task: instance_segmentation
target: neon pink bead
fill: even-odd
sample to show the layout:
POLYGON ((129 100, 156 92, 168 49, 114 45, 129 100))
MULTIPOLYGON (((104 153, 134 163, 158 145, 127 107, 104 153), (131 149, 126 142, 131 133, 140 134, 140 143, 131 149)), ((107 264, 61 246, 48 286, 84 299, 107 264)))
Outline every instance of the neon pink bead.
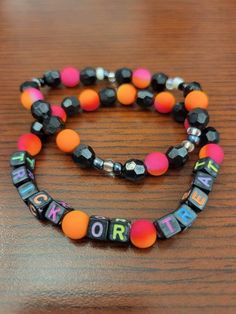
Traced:
POLYGON ((26 151, 33 156, 37 155, 40 151, 42 147, 42 145, 41 141, 37 135, 30 133, 26 133, 28 134, 24 134, 19 137, 17 144, 18 149, 21 150, 26 151))
POLYGON ((52 116, 56 116, 62 119, 62 121, 66 122, 67 117, 66 113, 62 107, 58 105, 51 105, 52 116))
POLYGON ((34 102, 39 100, 43 100, 44 98, 44 97, 40 90, 39 90, 35 88, 27 88, 26 90, 22 92, 21 97, 21 102, 24 107, 29 110, 34 102))
POLYGON ((187 117, 184 121, 184 126, 186 130, 190 127, 190 125, 188 120, 187 117))
POLYGON ((133 73, 132 77, 132 81, 135 86, 139 88, 145 88, 149 86, 151 82, 151 72, 144 68, 137 68, 133 73))
POLYGON ((224 152, 223 148, 220 145, 212 143, 210 144, 208 144, 202 147, 199 153, 199 157, 202 158, 209 157, 213 159, 217 164, 221 164, 223 162, 224 156, 224 152))
POLYGON ((67 87, 74 87, 78 85, 80 81, 80 74, 79 70, 73 67, 66 67, 60 72, 61 80, 62 84, 67 87))
POLYGON ((147 220, 142 219, 134 221, 131 225, 130 234, 130 239, 133 245, 139 248, 147 248, 151 247, 155 243, 157 236, 157 232, 152 222, 147 220))
POLYGON ((168 159, 165 154, 158 152, 153 152, 149 154, 148 154, 145 159, 144 162, 147 168, 148 173, 154 176, 159 176, 167 172, 169 166, 169 162, 168 159))

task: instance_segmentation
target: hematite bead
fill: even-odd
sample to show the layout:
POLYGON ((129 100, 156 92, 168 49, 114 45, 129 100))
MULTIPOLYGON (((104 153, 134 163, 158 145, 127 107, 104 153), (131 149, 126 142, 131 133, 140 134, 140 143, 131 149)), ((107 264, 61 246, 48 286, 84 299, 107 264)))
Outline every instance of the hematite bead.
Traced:
POLYGON ((46 138, 46 136, 43 130, 43 124, 41 122, 35 121, 31 124, 31 133, 32 133, 38 136, 41 140, 45 140, 46 138))
POLYGON ((220 140, 220 135, 218 131, 213 127, 206 127, 202 132, 200 143, 201 146, 203 146, 210 143, 218 143, 220 140))
POLYGON ((190 207, 185 204, 182 204, 178 209, 173 212, 173 214, 180 224, 182 230, 183 230, 191 226, 194 221, 196 220, 197 216, 197 215, 190 207))
POLYGON ((207 110, 201 108, 197 108, 190 111, 187 116, 188 121, 191 127, 195 127, 201 130, 205 128, 209 121, 209 115, 207 111, 207 110))
POLYGON ((48 71, 44 73, 43 79, 46 85, 48 85, 50 87, 58 87, 61 83, 60 72, 56 70, 52 70, 54 71, 48 71))
POLYGON ((194 174, 195 173, 198 171, 202 171, 209 174, 215 178, 217 177, 219 170, 220 166, 212 159, 208 157, 207 158, 203 158, 198 160, 195 164, 193 170, 194 174))
POLYGON ((200 137, 198 136, 192 135, 188 135, 187 140, 196 145, 198 145, 200 142, 200 137))
POLYGON ((92 147, 88 146, 84 144, 80 144, 74 151, 72 155, 73 160, 77 163, 78 163, 80 167, 84 168, 88 168, 93 166, 93 162, 95 158, 95 153, 92 147))
POLYGON ((49 205, 45 213, 45 218, 51 222, 55 225, 59 225, 61 222, 64 215, 70 211, 71 211, 70 209, 66 208, 60 204, 55 201, 52 201, 49 205))
POLYGON ((148 90, 139 90, 137 94, 137 96, 136 103, 141 107, 145 109, 146 108, 148 108, 152 106, 154 102, 154 97, 153 93, 148 90))
POLYGON ((39 219, 43 220, 44 218, 44 214, 46 210, 48 207, 49 203, 51 203, 52 199, 50 195, 46 192, 44 191, 40 191, 35 194, 34 194, 29 198, 27 202, 29 207, 29 209, 32 214, 33 215, 39 219))
POLYGON ((169 214, 167 215, 154 221, 154 226, 156 227, 159 239, 160 238, 167 238, 167 239, 172 237, 176 234, 182 231, 180 225, 177 220, 173 214, 169 214))
POLYGON ((175 104, 172 111, 172 115, 175 121, 180 122, 184 122, 185 119, 187 115, 188 111, 186 110, 184 102, 179 102, 175 104))
POLYGON ((68 116, 72 116, 78 114, 79 112, 80 107, 80 103, 78 99, 79 98, 75 96, 72 96, 64 98, 61 104, 61 106, 65 111, 68 116))
POLYGON ((101 170, 103 169, 104 161, 104 160, 98 157, 95 157, 93 161, 93 167, 97 169, 101 170))
POLYGON ((119 85, 126 83, 130 83, 132 79, 132 70, 128 68, 122 68, 118 69, 115 73, 115 77, 116 81, 119 85))
POLYGON ((205 193, 200 189, 196 187, 194 187, 189 190, 190 191, 185 192, 182 198, 181 202, 183 202, 190 206, 193 209, 198 212, 203 210, 204 209, 208 199, 208 195, 205 193))
POLYGON ((45 101, 39 100, 35 102, 34 102, 31 107, 31 112, 33 117, 40 122, 42 122, 44 120, 49 118, 51 114, 51 105, 45 101))
POLYGON ((168 76, 166 74, 159 72, 161 73, 156 73, 152 76, 151 85, 154 91, 160 92, 164 90, 165 90, 166 80, 167 82, 168 76))
POLYGON ((60 130, 64 128, 64 123, 59 117, 55 116, 52 116, 47 119, 43 121, 43 130, 46 135, 52 135, 60 131, 60 130))
POLYGON ((11 173, 11 174, 13 185, 17 187, 29 181, 34 181, 34 176, 32 172, 25 166, 21 166, 19 167, 14 169, 11 173))
POLYGON ((80 79, 83 84, 84 85, 86 86, 95 84, 95 83, 97 79, 96 74, 96 70, 94 68, 90 67, 87 67, 83 69, 80 73, 80 79))
POLYGON ((114 162, 113 169, 113 173, 117 176, 122 176, 122 172, 123 166, 122 164, 118 162, 114 162))
POLYGON ((88 230, 87 235, 90 239, 103 241, 107 240, 108 231, 109 225, 109 219, 106 217, 93 215, 93 216, 90 217, 89 222, 88 230))
POLYGON ((35 82, 33 81, 25 81, 25 82, 21 84, 19 88, 20 90, 20 92, 22 92, 28 88, 34 88, 39 89, 39 85, 35 82))
POLYGON ((103 106, 111 106, 115 104, 117 98, 116 97, 116 93, 115 89, 111 88, 104 88, 99 91, 99 95, 100 101, 103 106))
POLYGON ((145 165, 143 161, 136 159, 131 159, 127 161, 126 161, 123 167, 123 168, 122 172, 125 178, 132 181, 138 181, 144 179, 147 174, 147 170, 145 165))
POLYGON ((17 189, 20 196, 22 200, 26 202, 29 197, 30 197, 37 192, 38 192, 37 186, 32 182, 31 181, 24 183, 25 184, 19 186, 18 189, 17 189))
POLYGON ((110 241, 122 243, 127 243, 129 242, 129 238, 130 232, 131 223, 129 220, 116 218, 115 219, 111 219, 109 226, 109 228, 108 237, 110 241))
POLYGON ((202 90, 202 89, 201 85, 197 82, 190 82, 192 83, 184 84, 182 88, 184 96, 185 97, 191 92, 195 90, 202 90))
POLYGON ((208 193, 212 191, 212 189, 214 181, 214 177, 206 173, 199 171, 197 171, 192 184, 197 187, 204 191, 204 192, 208 194, 208 193))
POLYGON ((189 158, 187 149, 184 146, 180 145, 179 145, 174 147, 172 146, 167 150, 166 155, 169 161, 169 163, 170 167, 175 168, 181 167, 181 166, 185 164, 185 163, 188 159, 189 158))

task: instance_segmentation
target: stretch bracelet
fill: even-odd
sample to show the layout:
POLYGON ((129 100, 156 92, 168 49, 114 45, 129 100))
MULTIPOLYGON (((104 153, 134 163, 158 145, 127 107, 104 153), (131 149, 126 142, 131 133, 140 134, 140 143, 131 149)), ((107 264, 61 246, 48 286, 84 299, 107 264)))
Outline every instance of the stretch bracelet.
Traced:
POLYGON ((48 221, 57 226, 61 226, 63 232, 69 239, 78 240, 87 237, 94 240, 110 241, 127 244, 131 243, 138 248, 147 248, 153 245, 157 238, 162 239, 170 238, 191 226, 199 214, 205 207, 224 156, 222 147, 218 145, 219 139, 219 132, 214 127, 206 127, 209 121, 209 116, 207 111, 208 99, 198 82, 186 83, 180 78, 169 78, 163 73, 150 74, 146 69, 138 69, 133 72, 127 68, 120 69, 115 72, 110 72, 100 68, 86 68, 80 72, 75 68, 66 68, 61 71, 47 71, 42 78, 33 79, 20 85, 22 106, 30 110, 35 120, 31 126, 31 132, 21 136, 18 141, 18 151, 12 154, 10 158, 10 164, 13 168, 11 175, 13 183, 22 199, 29 208, 31 213, 41 220, 48 221), (140 219, 132 222, 126 219, 117 218, 111 219, 101 216, 94 215, 89 217, 85 212, 75 210, 65 202, 54 199, 45 191, 39 190, 36 184, 34 172, 35 166, 35 156, 40 152, 43 142, 52 134, 57 134, 56 143, 60 150, 72 154, 72 159, 82 167, 91 167, 104 170, 117 176, 123 177, 133 181, 141 180, 148 174, 158 176, 166 172, 169 167, 180 167, 187 161, 189 152, 193 151, 194 147, 200 144, 199 160, 195 164, 193 169, 194 177, 189 190, 184 193, 178 208, 169 214, 153 221, 140 219), (67 116, 77 115, 81 110, 92 111, 98 108, 100 104, 104 106, 110 106, 115 104, 117 99, 122 105, 130 105, 135 103, 146 110, 154 106, 156 110, 162 113, 172 112, 174 119, 179 122, 184 122, 189 137, 179 145, 169 148, 166 153, 154 152, 148 154, 144 160, 131 159, 123 164, 99 158, 91 147, 80 143, 80 137, 75 131, 68 129, 63 129, 67 116), (95 84, 96 80, 106 79, 111 83, 117 85, 117 89, 113 87, 104 88, 97 93, 93 88, 82 91, 79 97, 67 97, 62 101, 61 106, 53 106, 44 101, 44 97, 39 89, 44 86, 57 87, 62 84, 67 87, 76 87, 81 81, 85 86, 95 84), (175 104, 175 97, 165 90, 179 89, 184 92, 185 102, 175 104), (155 97, 151 89, 158 93, 155 97))

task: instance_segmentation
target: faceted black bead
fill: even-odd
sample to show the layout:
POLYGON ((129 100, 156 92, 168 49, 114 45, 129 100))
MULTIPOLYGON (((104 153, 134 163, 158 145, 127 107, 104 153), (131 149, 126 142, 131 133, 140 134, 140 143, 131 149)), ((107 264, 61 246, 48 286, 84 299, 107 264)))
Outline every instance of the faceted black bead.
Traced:
POLYGON ((167 85, 165 85, 168 78, 169 77, 165 74, 160 72, 161 73, 156 73, 152 76, 151 85, 154 91, 160 92, 164 90, 165 90, 166 86, 167 85))
POLYGON ((26 167, 28 166, 21 166, 19 167, 14 169, 11 173, 11 174, 13 185, 17 187, 29 181, 34 181, 34 176, 32 172, 26 167))
POLYGON ((144 179, 147 174, 147 170, 145 165, 143 161, 136 159, 130 159, 125 163, 123 167, 123 171, 122 171, 125 178, 132 181, 138 181, 144 179))
POLYGON ((199 171, 201 171, 209 174, 215 178, 217 177, 219 170, 220 166, 212 159, 208 157, 207 158, 203 158, 198 160, 195 164, 193 169, 193 173, 195 173, 199 171))
POLYGON ((84 144, 80 144, 74 151, 72 155, 73 160, 77 163, 78 163, 80 167, 84 168, 88 168, 93 166, 93 162, 95 158, 95 153, 92 147, 88 146, 84 144))
POLYGON ((208 194, 208 193, 212 191, 212 189, 214 181, 214 177, 206 173, 201 171, 197 171, 192 184, 197 187, 204 191, 204 192, 208 194))
POLYGON ((44 218, 45 211, 47 210, 49 204, 51 203, 52 199, 50 195, 46 192, 44 191, 40 191, 30 197, 27 202, 29 207, 30 212, 36 217, 39 219, 43 220, 44 218))
POLYGON ((167 215, 154 221, 154 226, 156 227, 159 239, 160 238, 165 238, 167 239, 172 237, 176 234, 182 231, 180 225, 177 220, 173 214, 169 214, 167 215))
POLYGON ((175 121, 180 122, 184 122, 185 119, 187 115, 188 111, 186 110, 184 102, 179 102, 175 104, 172 111, 172 115, 175 121))
POLYGON ((49 118, 51 114, 51 105, 45 101, 39 100, 35 102, 34 102, 31 107, 31 112, 33 117, 40 122, 42 122, 44 120, 49 118))
POLYGON ((120 85, 124 83, 130 83, 132 79, 132 70, 128 68, 122 68, 118 69, 115 73, 116 82, 120 85))
POLYGON ((93 215, 93 216, 90 217, 89 222, 88 230, 87 235, 90 239, 103 241, 107 240, 109 224, 109 219, 106 217, 93 215))
POLYGON ((200 108, 195 108, 188 113, 187 118, 190 125, 190 126, 195 127, 199 129, 204 129, 208 123, 209 121, 209 115, 207 110, 200 108))
POLYGON ((123 166, 121 163, 117 162, 115 162, 113 166, 113 173, 117 176, 122 176, 122 172, 123 166))
POLYGON ((182 198, 181 202, 183 202, 185 203, 193 209, 198 212, 203 210, 205 207, 208 200, 208 195, 205 193, 200 189, 196 187, 194 187, 189 190, 190 191, 185 192, 182 198))
POLYGON ((169 161, 169 163, 170 167, 175 168, 181 167, 181 166, 185 164, 185 163, 188 159, 189 158, 187 149, 184 146, 180 145, 179 145, 174 147, 172 146, 167 150, 166 155, 169 161))
POLYGON ((45 140, 46 138, 46 136, 43 130, 43 124, 40 122, 36 121, 32 123, 31 128, 31 133, 32 133, 38 136, 41 140, 45 140))
POLYGON ((60 85, 61 83, 60 72, 55 70, 51 71, 48 71, 44 73, 43 79, 46 85, 50 86, 51 87, 56 87, 60 85))
POLYGON ((190 92, 191 92, 195 90, 202 90, 202 88, 200 84, 201 83, 195 82, 190 82, 192 83, 184 84, 183 87, 183 94, 185 98, 190 92))
POLYGON ((141 107, 145 109, 146 108, 148 108, 152 106, 154 102, 154 97, 153 93, 148 90, 139 90, 137 94, 137 96, 136 103, 141 107))
POLYGON ((116 93, 115 89, 111 88, 104 88, 99 91, 99 95, 100 101, 103 106, 111 106, 115 104, 117 97, 116 98, 116 93))
POLYGON ((115 219, 111 219, 109 226, 109 228, 108 237, 110 241, 122 243, 129 243, 129 240, 131 223, 129 220, 116 218, 115 219))
POLYGON ((79 112, 80 107, 80 103, 77 97, 75 96, 70 96, 72 97, 68 97, 64 98, 61 104, 61 106, 65 111, 68 116, 72 116, 78 114, 79 112))
POLYGON ((185 204, 181 204, 181 206, 172 213, 178 221, 180 225, 182 230, 183 230, 191 226, 196 219, 197 218, 197 214, 188 206, 185 204))
POLYGON ((200 145, 203 146, 210 143, 218 143, 220 140, 220 135, 218 131, 213 127, 206 127, 202 132, 201 136, 200 145))
POLYGON ((39 85, 35 82, 33 81, 25 81, 25 82, 21 84, 19 88, 20 90, 20 92, 22 92, 28 88, 34 88, 39 89, 39 85))
POLYGON ((64 123, 60 118, 55 116, 52 116, 47 119, 43 121, 43 130, 46 135, 52 135, 58 132, 62 129, 64 128, 64 123))
POLYGON ((34 194, 38 192, 37 186, 32 182, 31 181, 24 183, 25 184, 19 186, 18 189, 17 189, 20 196, 22 200, 26 202, 28 198, 32 196, 34 194))
POLYGON ((49 205, 45 213, 45 218, 51 222, 55 225, 59 225, 61 222, 65 214, 72 210, 66 208, 60 204, 55 201, 52 201, 49 205))
POLYGON ((83 85, 88 86, 86 85, 91 85, 95 84, 96 80, 97 80, 96 75, 96 70, 94 68, 90 67, 87 67, 83 69, 80 73, 80 79, 83 84, 83 85))
POLYGON ((15 168, 22 166, 25 166, 31 170, 34 170, 35 166, 35 159, 29 154, 25 151, 17 151, 11 155, 10 160, 10 165, 15 168))

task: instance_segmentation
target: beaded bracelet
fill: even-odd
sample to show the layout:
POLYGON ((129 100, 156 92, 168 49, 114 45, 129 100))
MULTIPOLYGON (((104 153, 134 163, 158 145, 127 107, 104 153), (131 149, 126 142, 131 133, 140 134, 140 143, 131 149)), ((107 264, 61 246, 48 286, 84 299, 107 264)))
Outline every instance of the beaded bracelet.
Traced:
POLYGON ((207 111, 208 99, 198 82, 186 83, 180 78, 168 78, 164 73, 157 73, 152 76, 147 69, 138 69, 133 72, 127 68, 118 69, 115 73, 107 71, 102 68, 86 68, 80 72, 75 68, 66 68, 61 71, 48 71, 40 78, 25 82, 20 86, 22 106, 31 110, 33 116, 36 120, 31 127, 31 133, 22 135, 18 141, 18 151, 13 154, 10 159, 10 165, 14 168, 11 174, 13 183, 16 187, 20 196, 30 209, 31 213, 39 219, 49 221, 55 225, 60 225, 65 235, 71 239, 78 240, 86 236, 91 239, 124 243, 131 243, 138 248, 146 248, 152 246, 155 242, 157 237, 162 239, 171 237, 192 225, 198 213, 204 209, 214 182, 219 170, 219 165, 223 160, 224 155, 223 150, 217 143, 219 142, 219 132, 212 127, 206 127, 209 121, 209 116, 207 111), (187 160, 189 152, 193 151, 194 147, 200 143, 202 147, 199 154, 200 158, 194 166, 194 178, 189 191, 185 193, 177 210, 152 222, 145 220, 137 220, 132 223, 125 219, 110 219, 100 216, 89 216, 85 213, 74 209, 63 201, 54 200, 46 191, 42 191, 37 188, 33 171, 35 167, 35 160, 33 156, 37 155, 41 149, 42 143, 48 136, 57 133, 56 142, 59 149, 67 153, 72 153, 72 159, 82 167, 94 167, 133 181, 143 179, 147 173, 158 176, 166 172, 169 166, 174 167, 182 166, 187 160), (110 160, 103 160, 97 156, 91 147, 80 143, 80 137, 75 131, 68 129, 62 130, 67 116, 75 115, 82 109, 86 111, 92 111, 98 108, 100 103, 105 106, 112 106, 117 100, 124 105, 130 105, 135 102, 144 109, 154 106, 157 111, 163 113, 171 112, 176 121, 184 122, 188 136, 186 140, 176 147, 170 147, 166 154, 155 152, 148 154, 144 161, 133 159, 127 161, 124 165, 110 160), (65 98, 62 102, 61 107, 51 105, 44 101, 43 95, 39 89, 44 86, 56 87, 62 84, 67 87, 73 87, 78 85, 80 81, 86 86, 95 84, 96 80, 104 80, 118 84, 117 92, 114 88, 104 88, 98 93, 91 89, 84 90, 78 98, 74 96, 65 98), (185 102, 175 104, 175 97, 163 89, 175 89, 183 90, 185 102), (150 88, 159 93, 155 97, 150 88))

